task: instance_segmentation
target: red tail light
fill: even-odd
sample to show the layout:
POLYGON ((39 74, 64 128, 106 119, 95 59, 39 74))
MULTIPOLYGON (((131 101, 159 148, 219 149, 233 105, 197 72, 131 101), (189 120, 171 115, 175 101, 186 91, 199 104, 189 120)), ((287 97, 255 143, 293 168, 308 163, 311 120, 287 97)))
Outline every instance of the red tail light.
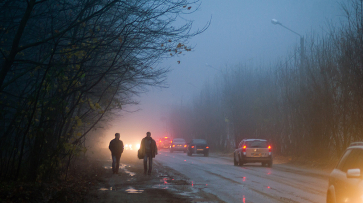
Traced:
POLYGON ((269 152, 271 152, 272 147, 270 145, 268 146, 269 152))
POLYGON ((158 141, 161 142, 161 141, 162 140, 158 141))
POLYGON ((184 145, 184 147, 187 147, 187 145, 184 145))
POLYGON ((243 148, 242 152, 246 152, 246 148, 247 148, 245 144, 243 147, 243 148))
POLYGON ((206 149, 210 148, 208 147, 207 145, 206 149))
POLYGON ((175 147, 175 145, 172 146, 175 147))
POLYGON ((191 148, 194 148, 194 146, 191 146, 191 148))
POLYGON ((172 141, 169 142, 172 143, 172 141))

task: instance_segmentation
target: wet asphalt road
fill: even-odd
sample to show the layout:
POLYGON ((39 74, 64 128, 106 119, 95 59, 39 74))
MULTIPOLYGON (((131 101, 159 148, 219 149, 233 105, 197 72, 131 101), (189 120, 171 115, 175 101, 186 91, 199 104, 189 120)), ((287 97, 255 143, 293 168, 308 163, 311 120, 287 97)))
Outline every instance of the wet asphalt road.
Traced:
POLYGON ((202 155, 194 155, 190 157, 181 152, 177 152, 171 153, 167 151, 161 151, 154 160, 163 165, 172 168, 190 179, 192 186, 204 191, 215 195, 224 202, 254 202, 258 203, 267 202, 317 202, 321 203, 326 201, 326 193, 328 182, 328 173, 319 170, 303 169, 284 164, 274 164, 272 168, 262 167, 260 163, 247 164, 243 166, 233 166, 233 158, 225 157, 218 157, 211 154, 209 158, 202 155))

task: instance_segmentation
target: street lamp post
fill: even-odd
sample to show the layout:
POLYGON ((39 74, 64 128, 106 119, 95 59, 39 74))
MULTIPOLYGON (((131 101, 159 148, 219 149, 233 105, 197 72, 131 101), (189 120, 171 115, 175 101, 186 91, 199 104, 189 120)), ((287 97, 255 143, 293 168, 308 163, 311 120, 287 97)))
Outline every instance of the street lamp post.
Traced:
POLYGON ((304 49, 305 49, 304 46, 304 37, 298 33, 285 26, 278 21, 279 20, 273 19, 272 18, 271 23, 275 25, 279 25, 288 30, 292 32, 300 37, 300 57, 301 57, 300 59, 302 66, 304 61, 305 56, 304 49))

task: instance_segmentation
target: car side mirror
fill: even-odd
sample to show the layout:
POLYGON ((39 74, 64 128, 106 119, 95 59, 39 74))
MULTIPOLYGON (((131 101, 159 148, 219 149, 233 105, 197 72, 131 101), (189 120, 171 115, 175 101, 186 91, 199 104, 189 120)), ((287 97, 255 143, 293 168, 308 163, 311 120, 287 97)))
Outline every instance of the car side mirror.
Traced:
POLYGON ((361 177, 361 174, 360 169, 348 169, 347 172, 347 178, 357 178, 361 177))

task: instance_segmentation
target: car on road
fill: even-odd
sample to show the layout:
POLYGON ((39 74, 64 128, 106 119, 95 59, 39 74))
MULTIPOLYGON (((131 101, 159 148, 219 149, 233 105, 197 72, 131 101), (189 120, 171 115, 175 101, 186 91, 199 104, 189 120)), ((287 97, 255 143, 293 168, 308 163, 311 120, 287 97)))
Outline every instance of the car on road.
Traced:
POLYGON ((243 139, 239 144, 237 148, 234 152, 234 164, 235 166, 239 165, 242 166, 243 164, 261 162, 263 166, 267 165, 268 167, 272 167, 273 160, 272 157, 272 150, 271 145, 268 144, 267 140, 263 139, 243 139))
POLYGON ((204 156, 209 156, 209 147, 206 141, 207 140, 201 139, 193 139, 188 143, 187 150, 187 154, 188 156, 192 156, 192 154, 204 154, 204 156))
POLYGON ((129 144, 125 144, 124 146, 124 150, 138 150, 140 148, 140 144, 134 144, 136 145, 129 144))
POLYGON ((158 149, 169 149, 170 147, 171 142, 172 142, 171 138, 167 137, 162 137, 164 138, 161 138, 158 140, 157 145, 158 149))
POLYGON ((336 167, 334 168, 329 177, 329 180, 327 194, 327 203, 352 202, 363 202, 363 142, 354 142, 347 148, 336 167))
POLYGON ((187 149, 186 141, 182 138, 174 138, 171 143, 170 148, 170 152, 173 153, 175 151, 184 151, 182 152, 186 153, 187 149))

